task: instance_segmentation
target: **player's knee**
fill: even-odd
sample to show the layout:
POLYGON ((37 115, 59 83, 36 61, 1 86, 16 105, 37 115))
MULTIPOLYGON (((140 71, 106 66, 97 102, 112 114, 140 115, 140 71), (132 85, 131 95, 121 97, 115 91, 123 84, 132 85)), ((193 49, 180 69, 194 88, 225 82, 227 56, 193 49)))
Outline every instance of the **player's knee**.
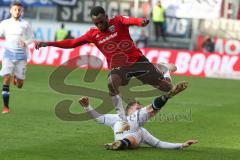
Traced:
POLYGON ((19 87, 19 89, 23 87, 23 82, 21 81, 17 81, 17 85, 16 85, 18 89, 19 87))
POLYGON ((21 89, 23 86, 23 84, 17 84, 17 88, 21 89))
POLYGON ((152 104, 152 108, 155 110, 159 110, 165 105, 168 100, 168 98, 166 96, 162 95, 162 96, 155 98, 152 104))
POLYGON ((11 80, 11 76, 9 75, 5 75, 3 78, 3 84, 8 84, 9 85, 11 80))
POLYGON ((127 138, 123 138, 125 139, 119 140, 121 141, 121 145, 119 149, 127 149, 132 148, 132 150, 135 146, 135 144, 131 142, 131 139, 127 138))

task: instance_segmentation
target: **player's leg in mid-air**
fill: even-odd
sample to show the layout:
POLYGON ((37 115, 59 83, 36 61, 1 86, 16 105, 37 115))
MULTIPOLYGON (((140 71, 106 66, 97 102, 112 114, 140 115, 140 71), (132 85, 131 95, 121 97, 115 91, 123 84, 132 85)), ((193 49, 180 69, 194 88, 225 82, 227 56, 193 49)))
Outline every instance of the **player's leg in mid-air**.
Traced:
POLYGON ((128 123, 127 122, 127 118, 124 107, 123 106, 123 101, 120 94, 119 93, 118 88, 114 88, 117 86, 121 86, 123 80, 122 79, 119 75, 112 72, 111 71, 108 77, 108 82, 109 94, 111 97, 116 112, 122 120, 121 125, 122 123, 120 130, 119 128, 119 132, 122 132, 130 129, 130 127, 128 123))
POLYGON ((155 65, 151 63, 145 58, 146 59, 143 58, 142 62, 138 63, 136 63, 134 67, 138 70, 145 70, 145 74, 139 75, 141 76, 135 76, 145 84, 148 84, 153 86, 166 93, 163 93, 169 98, 173 97, 174 96, 187 88, 188 83, 184 81, 181 82, 175 85, 172 83, 171 78, 169 71, 176 71, 176 69, 175 65, 171 64, 166 64, 162 63, 155 65))
MULTIPOLYGON (((175 72, 177 69, 177 68, 174 64, 168 63, 164 63, 162 62, 158 64, 155 64, 155 66, 159 71, 163 73, 163 77, 164 77, 163 79, 171 83, 173 83, 172 80, 171 76, 171 72, 175 72)), ((184 81, 182 82, 181 82, 174 86, 174 88, 169 92, 167 94, 170 98, 175 95, 187 88, 188 83, 184 81)))
POLYGON ((170 98, 187 88, 187 82, 181 82, 176 85, 174 85, 164 78, 163 74, 164 73, 159 70, 151 63, 144 57, 142 57, 139 61, 130 66, 126 67, 121 67, 112 69, 109 75, 108 84, 109 89, 110 93, 111 96, 115 96, 119 94, 119 87, 122 86, 127 85, 131 77, 135 77, 141 81, 144 83, 142 84, 148 84, 153 86, 166 93, 166 95, 170 98))
MULTIPOLYGON (((143 63, 135 64, 136 66, 129 67, 117 68, 112 69, 109 75, 108 80, 108 85, 111 98, 112 96, 113 103, 116 109, 117 114, 124 120, 122 121, 127 121, 122 103, 122 100, 119 94, 119 89, 118 91, 119 86, 123 86, 128 84, 130 78, 134 76, 138 78, 144 83, 151 84, 159 88, 158 85, 163 87, 168 86, 166 87, 172 86, 168 89, 163 91, 167 91, 166 98, 170 98, 175 95, 187 88, 187 84, 186 82, 182 82, 176 85, 172 85, 171 83, 171 79, 170 72, 168 71, 175 72, 176 70, 176 66, 172 64, 167 64, 163 63, 156 65, 156 67, 152 64, 145 58, 142 59, 143 63), (172 87, 173 88, 169 91, 168 91, 170 88, 172 87)), ((123 127, 123 130, 129 128, 129 126, 125 124, 123 127)))
POLYGON ((113 69, 109 74, 108 78, 108 82, 109 94, 111 97, 113 104, 115 107, 116 112, 120 117, 123 121, 127 121, 127 119, 123 105, 123 102, 120 93, 118 89, 123 83, 124 79, 120 76, 122 75, 117 73, 117 69, 113 69))
POLYGON ((165 80, 172 83, 171 73, 175 72, 176 70, 177 72, 177 67, 173 64, 169 63, 165 63, 161 62, 159 64, 155 64, 155 66, 159 71, 163 73, 163 76, 165 80))
POLYGON ((9 113, 10 111, 9 103, 10 95, 10 86, 11 80, 13 77, 13 84, 17 86, 18 88, 22 88, 24 82, 26 69, 27 62, 24 60, 15 61, 7 59, 3 59, 2 61, 2 65, 1 74, 3 77, 2 93, 3 103, 3 108, 2 113, 9 113))

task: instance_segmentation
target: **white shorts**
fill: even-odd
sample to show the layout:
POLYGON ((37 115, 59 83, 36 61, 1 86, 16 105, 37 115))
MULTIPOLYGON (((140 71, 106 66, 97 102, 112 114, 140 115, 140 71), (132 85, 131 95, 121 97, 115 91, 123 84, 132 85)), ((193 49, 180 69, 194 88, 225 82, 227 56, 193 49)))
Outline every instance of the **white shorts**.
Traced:
POLYGON ((121 140, 125 138, 128 138, 129 136, 134 137, 138 145, 142 142, 142 136, 141 132, 142 132, 139 128, 137 131, 133 132, 129 131, 131 132, 125 131, 122 135, 116 136, 115 137, 115 142, 117 140, 121 140))
POLYGON ((25 60, 15 60, 3 59, 2 62, 2 68, 0 72, 0 74, 1 76, 12 75, 14 74, 18 80, 19 79, 23 80, 25 79, 25 75, 27 67, 27 61, 25 60))

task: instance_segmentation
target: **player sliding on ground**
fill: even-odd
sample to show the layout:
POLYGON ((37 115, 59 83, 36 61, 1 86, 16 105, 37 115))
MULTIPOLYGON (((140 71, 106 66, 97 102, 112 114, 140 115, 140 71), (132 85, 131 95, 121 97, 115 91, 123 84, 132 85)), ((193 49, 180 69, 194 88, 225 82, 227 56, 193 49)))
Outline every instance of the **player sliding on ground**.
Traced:
POLYGON ((79 102, 87 113, 98 122, 112 128, 114 132, 114 142, 105 144, 106 149, 116 150, 127 149, 135 149, 141 146, 141 144, 146 144, 156 148, 171 149, 180 149, 185 148, 197 143, 197 140, 188 140, 183 143, 171 143, 162 141, 150 134, 147 130, 142 127, 151 117, 155 116, 164 105, 167 101, 166 95, 163 95, 154 99, 152 104, 145 107, 143 107, 140 103, 136 101, 129 103, 127 107, 126 106, 127 119, 130 129, 126 131, 121 131, 122 125, 122 121, 118 114, 106 114, 102 115, 95 111, 90 105, 88 97, 84 97, 80 98, 79 102))
POLYGON ((166 93, 166 97, 170 98, 183 90, 187 87, 187 82, 182 82, 176 85, 176 86, 163 79, 162 73, 157 70, 155 66, 151 63, 149 61, 135 45, 129 34, 129 26, 138 26, 143 27, 148 26, 149 20, 145 18, 135 18, 122 16, 118 15, 113 18, 109 19, 104 9, 100 6, 96 6, 91 10, 90 14, 92 21, 96 27, 91 28, 89 31, 80 37, 75 39, 59 41, 57 42, 37 42, 35 46, 36 50, 42 47, 53 46, 63 48, 73 48, 88 43, 94 43, 96 46, 103 54, 106 58, 110 71, 108 79, 108 83, 109 93, 112 98, 116 111, 124 121, 126 121, 126 117, 121 110, 123 108, 121 96, 119 94, 119 87, 122 86, 127 85, 129 81, 134 76, 145 84, 151 85, 166 93))
MULTIPOLYGON (((79 103, 83 106, 85 110, 91 117, 95 119, 99 122, 111 127, 114 132, 115 141, 111 143, 105 145, 106 149, 110 149, 114 150, 132 148, 132 149, 137 148, 142 144, 147 144, 153 147, 159 148, 172 149, 179 149, 188 147, 193 144, 197 143, 197 140, 189 140, 183 143, 174 143, 164 142, 151 135, 147 130, 141 127, 148 119, 152 117, 164 106, 168 99, 166 95, 162 95, 164 96, 159 97, 154 100, 153 104, 148 106, 144 108, 139 102, 134 101, 128 104, 126 108, 127 114, 125 114, 125 110, 123 108, 119 111, 122 111, 121 115, 126 115, 127 123, 123 121, 118 114, 108 114, 102 115, 98 113, 90 106, 88 98, 84 97, 79 100, 79 103)), ((163 77, 166 81, 170 82, 172 81, 171 77, 170 72, 174 72, 178 69, 174 64, 160 63, 155 65, 158 70, 163 73, 163 77)))

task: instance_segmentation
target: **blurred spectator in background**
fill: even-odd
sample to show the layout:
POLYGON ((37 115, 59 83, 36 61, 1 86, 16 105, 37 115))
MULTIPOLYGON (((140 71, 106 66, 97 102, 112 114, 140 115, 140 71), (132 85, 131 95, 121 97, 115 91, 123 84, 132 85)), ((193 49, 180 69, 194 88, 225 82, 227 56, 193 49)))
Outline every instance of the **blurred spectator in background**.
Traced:
POLYGON ((203 52, 214 52, 215 50, 215 45, 211 37, 207 36, 204 41, 202 45, 203 52))
POLYGON ((61 28, 56 31, 55 36, 55 41, 59 41, 64 40, 68 33, 65 29, 65 28, 64 24, 61 24, 61 28))
POLYGON ((165 39, 164 30, 165 15, 165 11, 164 9, 161 5, 161 3, 159 0, 155 6, 154 6, 152 11, 151 14, 152 20, 154 24, 155 33, 156 39, 154 40, 158 41, 159 36, 161 35, 164 41, 167 39, 165 39))
POLYGON ((136 41, 136 46, 139 48, 146 48, 147 47, 148 39, 147 35, 146 34, 145 30, 141 30, 141 35, 140 36, 136 41))
POLYGON ((71 32, 71 30, 68 30, 67 35, 65 38, 66 39, 74 39, 74 37, 71 32))

